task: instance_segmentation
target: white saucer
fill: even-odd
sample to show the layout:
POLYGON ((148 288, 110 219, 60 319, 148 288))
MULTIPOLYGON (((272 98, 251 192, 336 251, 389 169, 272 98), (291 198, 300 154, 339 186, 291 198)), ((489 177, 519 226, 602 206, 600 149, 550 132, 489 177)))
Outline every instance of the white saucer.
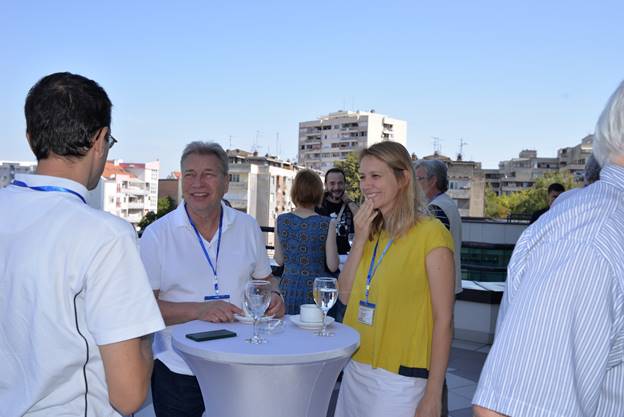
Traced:
MULTIPOLYGON (((302 322, 300 319, 300 315, 293 315, 289 316, 290 320, 296 325, 301 328, 308 330, 318 330, 322 328, 322 323, 318 322, 319 323, 314 323, 302 322)), ((327 316, 325 320, 326 325, 329 326, 336 320, 331 316, 327 316)))
MULTIPOLYGON (((253 324, 253 318, 249 316, 245 316, 237 314, 234 314, 234 318, 238 321, 245 324, 253 324)), ((271 319, 275 316, 271 315, 269 316, 264 316, 259 319, 259 321, 261 321, 271 319)))

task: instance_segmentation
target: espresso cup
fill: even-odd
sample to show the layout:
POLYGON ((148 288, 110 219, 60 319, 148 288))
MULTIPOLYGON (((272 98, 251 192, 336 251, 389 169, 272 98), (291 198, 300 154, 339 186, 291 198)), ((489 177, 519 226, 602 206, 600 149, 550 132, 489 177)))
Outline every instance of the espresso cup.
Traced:
POLYGON ((300 318, 301 322, 308 323, 321 323, 323 320, 323 314, 321 309, 315 304, 304 304, 300 306, 300 318))

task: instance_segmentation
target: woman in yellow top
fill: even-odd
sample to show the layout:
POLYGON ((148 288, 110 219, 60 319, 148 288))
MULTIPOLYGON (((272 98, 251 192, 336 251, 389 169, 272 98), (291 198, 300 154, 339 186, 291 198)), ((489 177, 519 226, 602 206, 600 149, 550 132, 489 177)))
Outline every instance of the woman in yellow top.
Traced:
POLYGON ((356 233, 351 252, 339 279, 339 298, 348 305, 344 323, 359 331, 361 339, 361 346, 345 369, 336 410, 335 417, 414 417, 440 417, 443 386, 452 336, 452 312, 454 296, 454 274, 453 243, 451 235, 439 221, 427 214, 421 191, 417 183, 409 154, 403 146, 395 142, 380 142, 366 149, 360 154, 360 187, 366 200, 354 218, 356 233))

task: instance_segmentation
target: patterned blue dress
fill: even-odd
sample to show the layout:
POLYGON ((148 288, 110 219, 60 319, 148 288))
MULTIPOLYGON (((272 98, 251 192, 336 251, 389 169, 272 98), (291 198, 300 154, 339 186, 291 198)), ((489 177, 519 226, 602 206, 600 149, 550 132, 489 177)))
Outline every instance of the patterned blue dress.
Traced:
POLYGON ((314 278, 331 275, 326 269, 325 245, 331 218, 318 215, 313 215, 306 218, 302 218, 293 213, 285 213, 278 216, 277 221, 278 238, 282 247, 284 263, 284 269, 280 284, 280 289, 285 300, 286 314, 299 314, 299 308, 301 304, 314 303, 312 291, 314 278))

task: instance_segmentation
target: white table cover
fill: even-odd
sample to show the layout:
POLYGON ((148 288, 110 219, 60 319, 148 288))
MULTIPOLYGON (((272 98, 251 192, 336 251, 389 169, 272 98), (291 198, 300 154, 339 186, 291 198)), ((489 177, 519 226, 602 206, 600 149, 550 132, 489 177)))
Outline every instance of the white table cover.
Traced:
POLYGON ((244 341, 252 335, 253 326, 240 323, 213 323, 193 321, 175 326, 173 333, 173 347, 185 360, 198 379, 206 408, 204 417, 325 417, 336 378, 359 345, 359 334, 350 327, 335 323, 329 327, 336 335, 332 337, 319 337, 311 330, 300 329, 286 317, 283 331, 266 336, 268 343, 260 345, 252 345, 244 341), (228 329, 237 333, 237 337, 203 342, 195 342, 185 337, 186 334, 217 329, 228 329))

